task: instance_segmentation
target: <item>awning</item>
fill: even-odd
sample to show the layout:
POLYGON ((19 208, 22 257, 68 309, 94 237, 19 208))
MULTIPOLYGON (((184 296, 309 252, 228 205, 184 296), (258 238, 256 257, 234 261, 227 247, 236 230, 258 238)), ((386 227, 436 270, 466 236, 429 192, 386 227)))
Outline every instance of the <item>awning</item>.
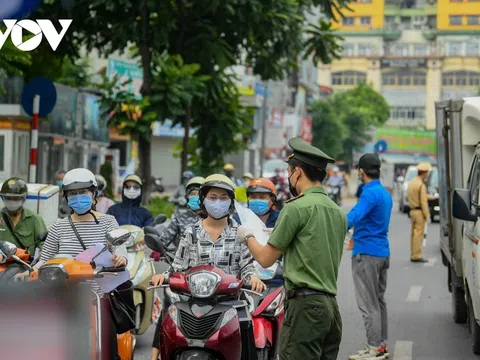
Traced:
POLYGON ((393 164, 415 165, 421 162, 429 162, 433 165, 437 165, 437 160, 429 155, 422 154, 418 154, 384 153, 385 154, 380 154, 380 158, 382 162, 393 164))

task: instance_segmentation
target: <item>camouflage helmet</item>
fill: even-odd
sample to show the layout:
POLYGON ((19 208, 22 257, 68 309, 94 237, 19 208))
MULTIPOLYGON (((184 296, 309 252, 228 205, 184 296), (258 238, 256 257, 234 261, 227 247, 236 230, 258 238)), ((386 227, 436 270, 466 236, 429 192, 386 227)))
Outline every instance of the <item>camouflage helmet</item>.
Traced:
POLYGON ((28 191, 27 183, 23 180, 17 177, 13 177, 6 180, 3 184, 0 191, 0 195, 3 197, 21 197, 26 198, 28 191))

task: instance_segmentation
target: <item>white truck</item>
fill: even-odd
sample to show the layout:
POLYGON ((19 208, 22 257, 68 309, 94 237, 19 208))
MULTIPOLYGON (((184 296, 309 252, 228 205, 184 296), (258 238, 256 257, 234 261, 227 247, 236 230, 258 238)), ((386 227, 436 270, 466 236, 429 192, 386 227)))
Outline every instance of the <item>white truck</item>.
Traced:
POLYGON ((440 246, 443 264, 448 268, 448 288, 452 295, 453 318, 456 323, 464 323, 468 321, 472 342, 472 349, 475 354, 480 354, 480 249, 479 245, 480 235, 480 166, 480 97, 471 97, 460 100, 441 101, 436 103, 436 116, 437 148, 439 180, 440 228, 440 246))

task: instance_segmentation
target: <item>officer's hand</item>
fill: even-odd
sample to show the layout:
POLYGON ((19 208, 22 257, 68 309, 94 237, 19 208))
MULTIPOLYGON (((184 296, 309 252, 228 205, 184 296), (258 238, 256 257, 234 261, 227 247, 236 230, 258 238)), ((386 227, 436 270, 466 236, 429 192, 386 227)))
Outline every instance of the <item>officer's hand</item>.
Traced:
POLYGON ((251 282, 251 290, 259 293, 264 292, 262 291, 266 290, 266 286, 258 277, 254 276, 252 276, 251 279, 250 284, 251 282))
POLYGON ((28 270, 27 271, 20 273, 16 274, 13 278, 13 282, 17 282, 18 283, 23 282, 27 280, 30 274, 28 270))
POLYGON ((250 237, 254 237, 253 233, 254 233, 253 229, 247 226, 242 225, 241 227, 240 225, 237 231, 237 239, 238 239, 240 243, 245 244, 247 243, 247 238, 250 237))
POLYGON ((154 274, 150 282, 152 286, 159 286, 163 284, 165 277, 165 275, 163 274, 156 274, 155 276, 154 274))
POLYGON ((112 259, 114 267, 117 268, 122 266, 126 266, 127 264, 127 260, 125 257, 118 255, 114 255, 112 259))

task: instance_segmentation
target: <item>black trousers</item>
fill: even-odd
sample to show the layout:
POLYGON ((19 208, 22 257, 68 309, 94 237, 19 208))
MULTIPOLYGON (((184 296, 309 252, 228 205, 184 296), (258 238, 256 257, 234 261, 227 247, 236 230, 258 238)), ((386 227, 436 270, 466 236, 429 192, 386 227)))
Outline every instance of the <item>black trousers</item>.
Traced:
POLYGON ((102 316, 102 344, 104 344, 103 349, 105 349, 103 352, 102 360, 121 360, 118 354, 118 346, 116 328, 115 324, 111 315, 110 304, 108 298, 102 298, 101 301, 102 310, 101 308, 102 316))

